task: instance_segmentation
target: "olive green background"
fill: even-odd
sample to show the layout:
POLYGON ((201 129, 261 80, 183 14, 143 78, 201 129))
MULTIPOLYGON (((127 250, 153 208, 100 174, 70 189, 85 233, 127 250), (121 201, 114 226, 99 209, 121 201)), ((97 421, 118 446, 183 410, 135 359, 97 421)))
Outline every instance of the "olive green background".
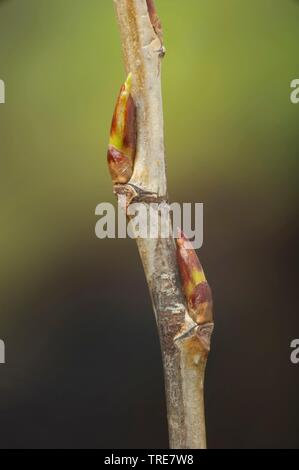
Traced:
MULTIPOLYGON (((94 233, 96 204, 114 200, 106 164, 106 150, 111 117, 118 90, 125 76, 112 0, 1 0, 0 5, 0 77, 6 84, 6 105, 0 105, 0 212, 1 216, 0 311, 0 338, 6 342, 7 364, 0 367, 0 448, 167 448, 167 434, 160 353, 150 301, 135 243, 129 240, 97 240, 94 233)), ((206 383, 208 438, 210 448, 299 448, 298 367, 290 363, 290 341, 299 337, 298 302, 298 127, 299 107, 290 103, 290 82, 299 76, 298 48, 299 36, 299 4, 294 0, 156 0, 164 27, 167 55, 162 66, 169 190, 173 202, 205 202, 205 240, 200 256, 214 293, 216 326, 206 383)))

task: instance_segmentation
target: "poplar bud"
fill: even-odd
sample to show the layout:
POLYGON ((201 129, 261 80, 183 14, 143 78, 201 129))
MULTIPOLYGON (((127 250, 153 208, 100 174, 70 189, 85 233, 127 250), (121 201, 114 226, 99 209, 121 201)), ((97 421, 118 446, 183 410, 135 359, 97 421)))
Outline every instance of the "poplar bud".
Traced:
POLYGON ((192 244, 182 232, 177 240, 177 260, 182 281, 183 289, 188 305, 189 313, 193 320, 198 324, 203 324, 213 322, 213 306, 211 289, 206 279, 203 269, 192 244))
POLYGON ((147 6, 150 19, 155 32, 159 38, 161 42, 162 48, 163 46, 163 30, 161 22, 156 9, 154 0, 146 0, 147 2, 147 6))
POLYGON ((131 93, 132 85, 132 74, 130 74, 121 89, 115 109, 111 127, 108 154, 108 164, 113 183, 126 184, 132 177, 136 152, 137 132, 136 109, 131 93))

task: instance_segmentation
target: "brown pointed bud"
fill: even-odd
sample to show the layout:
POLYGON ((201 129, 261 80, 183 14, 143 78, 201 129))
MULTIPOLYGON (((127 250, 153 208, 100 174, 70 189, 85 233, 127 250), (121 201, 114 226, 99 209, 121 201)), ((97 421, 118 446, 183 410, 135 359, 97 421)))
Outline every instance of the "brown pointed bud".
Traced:
POLYGON ((182 281, 183 289, 188 305, 190 315, 197 324, 203 324, 213 322, 213 306, 211 289, 206 279, 203 269, 196 253, 191 243, 182 232, 177 240, 177 260, 182 281))
POLYGON ((154 0, 147 0, 147 5, 150 18, 151 22, 156 34, 159 38, 161 42, 161 43, 163 47, 163 30, 162 25, 155 6, 154 0))
POLYGON ((108 154, 108 164, 113 183, 126 184, 132 177, 136 152, 137 132, 136 109, 131 93, 132 83, 132 76, 130 73, 120 92, 114 113, 111 127, 108 154))

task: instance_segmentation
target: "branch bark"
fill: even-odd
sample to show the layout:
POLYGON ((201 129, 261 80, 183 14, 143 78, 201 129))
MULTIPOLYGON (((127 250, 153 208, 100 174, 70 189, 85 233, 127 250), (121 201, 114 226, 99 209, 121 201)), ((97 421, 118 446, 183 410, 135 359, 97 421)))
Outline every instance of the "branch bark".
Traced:
POLYGON ((161 86, 161 60, 160 56, 161 42, 154 29, 149 16, 146 0, 115 0, 116 9, 120 30, 126 69, 127 73, 132 73, 133 79, 133 85, 132 96, 137 107, 138 139, 136 160, 131 184, 145 191, 161 197, 166 197, 167 187, 165 169, 163 124, 163 116, 161 86))
MULTIPOLYGON (((204 376, 213 324, 209 323, 198 324, 190 317, 183 293, 176 256, 176 249, 173 235, 168 238, 139 238, 137 242, 154 308, 160 338, 165 375, 165 382, 168 416, 170 447, 174 449, 206 449, 206 437, 204 407, 204 376)), ((164 145, 164 132, 161 83, 161 60, 165 53, 161 26, 156 13, 153 0, 114 0, 121 35, 125 64, 127 73, 131 72, 133 83, 132 94, 137 110, 137 150, 133 174, 128 184, 115 186, 115 193, 119 195, 126 194, 128 203, 142 201, 150 215, 150 203, 154 201, 168 203, 164 145)), ((157 207, 157 217, 161 219, 161 214, 157 207)))

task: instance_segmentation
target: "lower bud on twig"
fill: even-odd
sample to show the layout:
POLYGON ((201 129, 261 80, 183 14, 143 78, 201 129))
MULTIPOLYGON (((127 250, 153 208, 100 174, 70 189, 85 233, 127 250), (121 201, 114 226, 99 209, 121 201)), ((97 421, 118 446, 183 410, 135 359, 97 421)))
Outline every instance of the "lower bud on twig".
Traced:
POLYGON ((132 76, 130 73, 125 83, 122 87, 120 93, 115 109, 111 127, 108 155, 108 164, 113 183, 118 184, 125 184, 132 178, 135 157, 136 153, 137 129, 136 114, 136 108, 131 94, 132 82, 132 76))
POLYGON ((184 292, 188 305, 189 313, 193 320, 198 324, 205 324, 213 321, 213 306, 211 289, 206 279, 203 269, 191 242, 186 237, 182 232, 180 236, 177 240, 177 258, 184 292))

